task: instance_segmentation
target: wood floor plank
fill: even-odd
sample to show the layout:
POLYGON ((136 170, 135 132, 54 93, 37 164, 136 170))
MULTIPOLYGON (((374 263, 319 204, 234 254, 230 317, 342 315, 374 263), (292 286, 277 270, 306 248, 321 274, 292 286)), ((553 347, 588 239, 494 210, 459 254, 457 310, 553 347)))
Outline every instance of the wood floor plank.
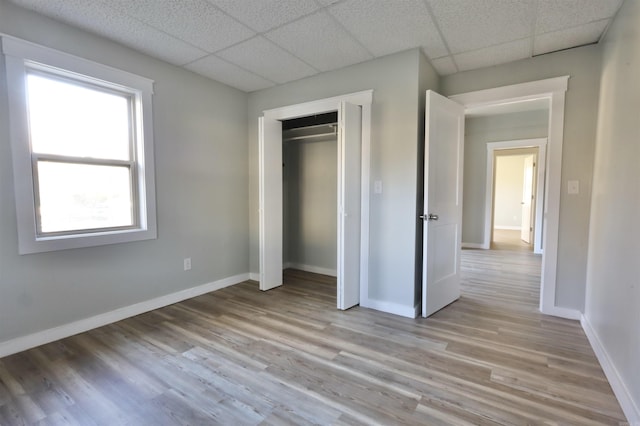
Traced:
POLYGON ((625 425, 624 416, 578 322, 539 314, 540 258, 526 250, 464 250, 462 254, 462 298, 429 318, 409 319, 358 307, 343 312, 335 309, 336 278, 294 270, 285 270, 285 286, 261 293, 256 283, 249 281, 18 354, 0 359, 0 426, 27 425, 279 425, 333 424, 338 425, 489 425, 544 424, 625 425))

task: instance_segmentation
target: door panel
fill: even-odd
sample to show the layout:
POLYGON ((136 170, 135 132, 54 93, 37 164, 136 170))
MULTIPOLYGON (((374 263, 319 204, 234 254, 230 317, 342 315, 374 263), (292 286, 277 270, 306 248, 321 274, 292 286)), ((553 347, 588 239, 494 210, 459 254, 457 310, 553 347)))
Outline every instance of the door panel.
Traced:
POLYGON ((339 173, 338 180, 338 218, 337 305, 338 309, 347 309, 359 303, 360 277, 360 234, 361 212, 361 107, 341 101, 339 113, 338 164, 339 173))
POLYGON ((282 268, 283 264, 283 181, 282 172, 282 122, 266 117, 259 117, 259 174, 260 178, 259 185, 259 223, 260 233, 259 238, 260 250, 260 289, 264 291, 280 286, 283 282, 282 268))
POLYGON ((425 191, 423 217, 425 221, 423 241, 423 267, 422 316, 427 317, 459 298, 460 294, 460 259, 462 208, 462 178, 464 135, 464 107, 432 91, 427 91, 425 134, 425 191))
POLYGON ((523 189, 521 206, 522 204, 521 240, 528 244, 531 244, 532 228, 533 219, 532 218, 533 212, 532 205, 534 178, 534 155, 525 157, 524 164, 523 189))

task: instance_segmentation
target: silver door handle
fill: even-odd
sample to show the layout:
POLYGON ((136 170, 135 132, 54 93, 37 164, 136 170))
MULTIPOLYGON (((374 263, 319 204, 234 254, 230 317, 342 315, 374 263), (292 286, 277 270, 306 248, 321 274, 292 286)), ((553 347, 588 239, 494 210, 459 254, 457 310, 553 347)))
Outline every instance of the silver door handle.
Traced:
POLYGON ((421 219, 429 221, 433 220, 437 221, 439 218, 439 216, 434 214, 429 214, 427 215, 421 215, 419 216, 420 218, 421 219))

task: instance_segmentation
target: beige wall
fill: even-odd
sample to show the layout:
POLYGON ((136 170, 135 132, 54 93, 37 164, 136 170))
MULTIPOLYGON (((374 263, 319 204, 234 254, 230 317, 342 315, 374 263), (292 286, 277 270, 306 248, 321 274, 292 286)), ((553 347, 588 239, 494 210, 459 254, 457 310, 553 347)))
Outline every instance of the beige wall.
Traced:
POLYGON ((419 50, 414 49, 290 83, 249 94, 249 183, 251 246, 251 272, 258 272, 258 167, 257 128, 258 118, 264 110, 366 90, 373 88, 371 158, 370 215, 370 243, 369 298, 391 306, 413 309, 415 301, 416 265, 415 253, 416 235, 416 201, 418 173, 420 114, 420 84, 425 87, 438 81, 436 73, 424 59, 419 50), (383 194, 374 194, 372 189, 374 180, 383 181, 383 194), (419 74, 424 76, 419 84, 419 74))
POLYGON ((548 133, 548 111, 542 110, 466 118, 465 123, 464 182, 463 191, 463 219, 462 242, 476 244, 483 244, 486 207, 486 180, 487 158, 487 143, 524 139, 546 137, 548 133))
POLYGON ((603 43, 603 62, 594 173, 589 246, 589 261, 587 275, 587 291, 585 317, 592 327, 609 359, 628 392, 625 412, 631 423, 640 424, 640 227, 640 124, 640 2, 626 0, 618 14, 603 43))
POLYGON ((496 168, 495 177, 494 208, 494 229, 510 229, 515 228, 520 229, 522 221, 522 209, 521 205, 524 179, 524 160, 526 156, 516 155, 511 155, 507 156, 497 156, 495 163, 496 168))
POLYGON ((112 310, 239 274, 248 272, 248 219, 246 119, 247 94, 123 47, 117 44, 27 11, 0 0, 0 31, 156 80, 153 100, 158 233, 156 240, 18 256, 16 224, 4 64, 0 54, 0 342, 107 312, 112 310), (192 271, 183 272, 184 257, 192 257, 192 271))
POLYGON ((459 73, 443 78, 440 84, 444 95, 449 95, 567 75, 571 76, 566 97, 564 140, 562 168, 562 191, 560 203, 560 212, 556 302, 557 306, 580 310, 584 308, 588 232, 594 150, 601 61, 601 50, 599 46, 587 46, 487 68, 459 73), (566 190, 567 180, 580 180, 580 195, 568 195, 566 190))

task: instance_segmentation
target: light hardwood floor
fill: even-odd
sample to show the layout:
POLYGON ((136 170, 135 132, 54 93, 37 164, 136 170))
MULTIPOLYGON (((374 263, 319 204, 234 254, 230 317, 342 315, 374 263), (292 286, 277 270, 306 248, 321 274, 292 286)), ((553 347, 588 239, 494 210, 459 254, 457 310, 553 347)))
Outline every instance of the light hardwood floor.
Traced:
POLYGON ((370 424, 472 425, 569 424, 575 425, 620 424, 625 419, 578 323, 537 313, 540 260, 527 252, 463 251, 463 298, 428 319, 407 319, 357 307, 345 312, 335 310, 335 281, 329 277, 287 270, 285 286, 262 294, 255 283, 247 282, 15 355, 0 359, 0 425, 119 425, 370 424))
POLYGON ((491 249, 496 250, 525 251, 533 251, 533 245, 525 243, 521 238, 521 233, 519 230, 515 230, 493 229, 493 236, 491 244, 491 249))

